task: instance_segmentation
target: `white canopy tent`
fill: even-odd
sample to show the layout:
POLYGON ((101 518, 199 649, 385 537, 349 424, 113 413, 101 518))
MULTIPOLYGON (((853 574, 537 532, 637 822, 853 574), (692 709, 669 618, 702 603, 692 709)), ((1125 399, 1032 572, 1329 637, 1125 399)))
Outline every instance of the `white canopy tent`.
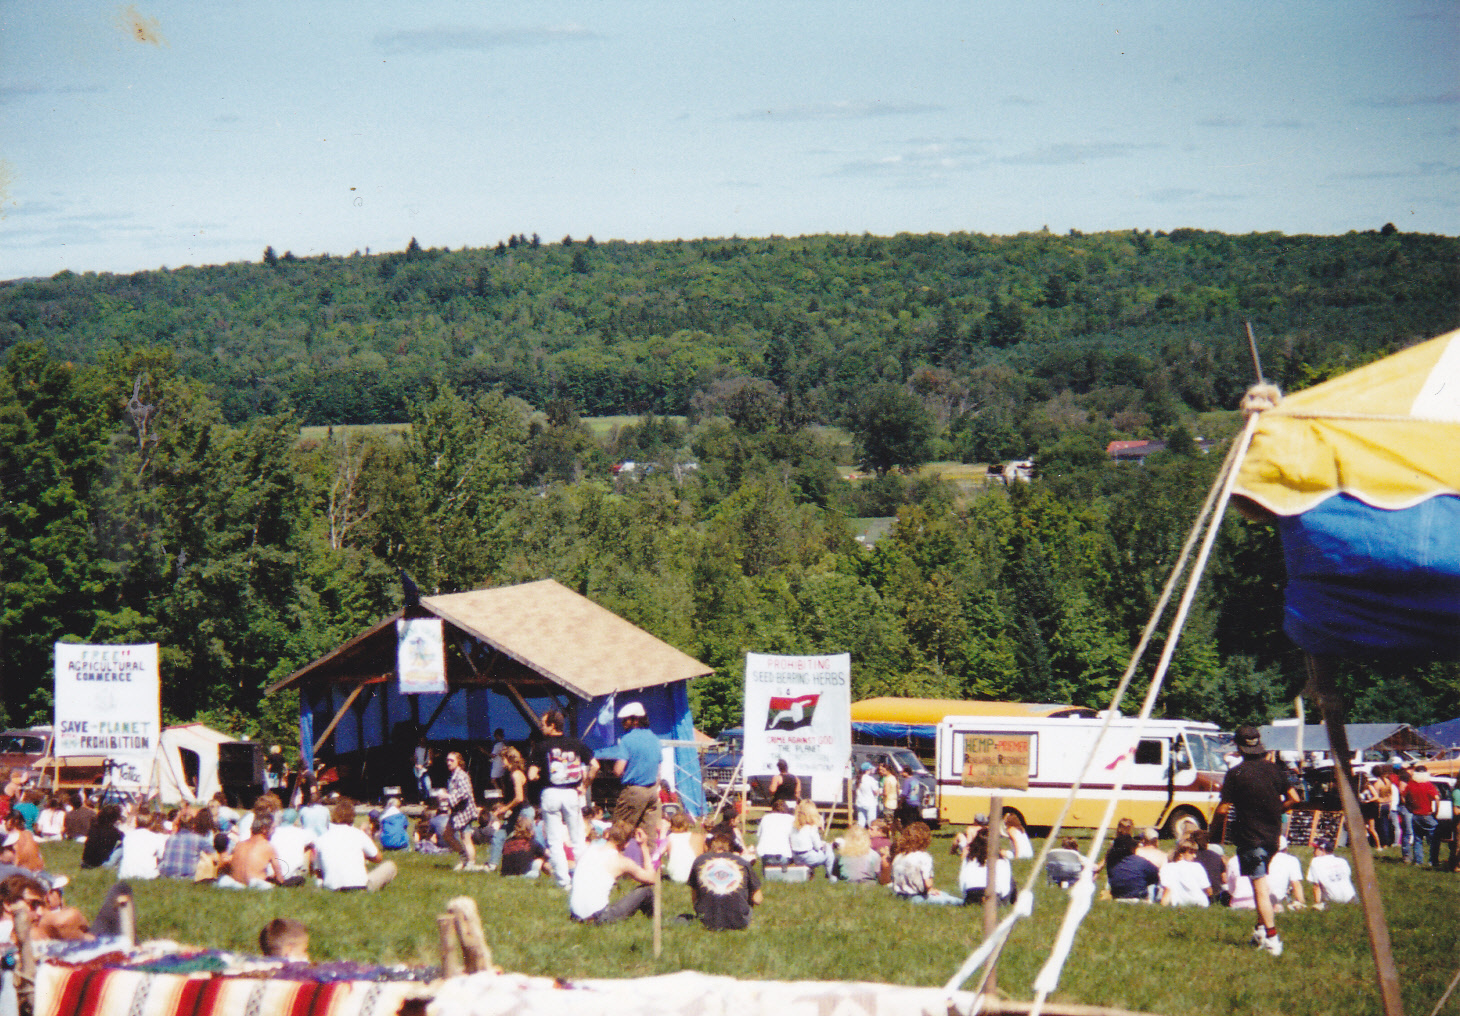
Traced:
POLYGON ((218 745, 236 739, 199 723, 164 728, 159 741, 158 751, 151 761, 151 771, 142 773, 141 785, 148 794, 157 794, 164 803, 197 802, 209 800, 220 788, 218 777, 218 745))

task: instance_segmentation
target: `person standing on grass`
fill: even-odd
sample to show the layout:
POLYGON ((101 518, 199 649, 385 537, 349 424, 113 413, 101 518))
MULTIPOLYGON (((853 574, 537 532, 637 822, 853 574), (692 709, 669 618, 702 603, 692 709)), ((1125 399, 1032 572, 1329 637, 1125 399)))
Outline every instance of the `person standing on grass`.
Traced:
MULTIPOLYGON (((455 834, 463 859, 457 866, 455 870, 475 870, 475 844, 469 831, 470 827, 478 818, 479 810, 475 802, 473 787, 461 752, 451 751, 447 757, 447 764, 450 774, 447 787, 447 798, 450 806, 451 826, 455 834)), ((332 816, 332 823, 339 821, 332 816)))
POLYGON ((637 702, 629 702, 618 711, 618 718, 624 723, 625 733, 614 750, 605 753, 605 757, 615 759, 614 770, 622 784, 614 812, 614 822, 628 822, 630 826, 642 830, 647 844, 646 853, 651 853, 657 841, 660 815, 658 788, 659 770, 662 759, 662 749, 658 737, 651 731, 644 706, 637 702))
POLYGON ((862 762, 860 768, 860 774, 856 784, 854 799, 855 803, 856 823, 863 828, 868 828, 876 816, 879 786, 871 762, 862 762))
POLYGON ((1425 765, 1416 765, 1412 773, 1411 779, 1403 793, 1404 803, 1410 814, 1413 833, 1411 839, 1412 863, 1417 866, 1424 863, 1425 847, 1428 843, 1429 864, 1438 867, 1437 810, 1439 795, 1425 765))
POLYGON ((640 865, 623 854, 623 848, 631 840, 638 841, 641 850, 647 850, 645 831, 625 821, 616 820, 604 837, 588 845, 576 864, 569 896, 570 917, 576 922, 597 925, 613 923, 625 919, 637 911, 652 917, 653 907, 653 885, 659 875, 653 868, 640 865), (625 874, 642 884, 611 903, 612 886, 625 874))
POLYGON ((888 762, 884 761, 878 764, 878 775, 880 783, 881 797, 881 817, 890 823, 895 819, 899 795, 899 783, 888 762))
POLYGON ((552 709, 542 717, 544 736, 534 747, 531 762, 527 770, 527 779, 532 782, 545 781, 539 801, 544 823, 547 851, 553 876, 560 888, 569 889, 572 882, 566 848, 570 845, 575 858, 581 854, 585 843, 583 805, 599 767, 591 749, 578 738, 565 734, 566 722, 561 710, 552 709))
POLYGON ((1279 767, 1269 760, 1258 729, 1250 725, 1242 725, 1235 732, 1235 742, 1243 760, 1224 777, 1217 814, 1227 816, 1230 833, 1236 846, 1240 874, 1251 878, 1259 924, 1252 934, 1252 942, 1274 956, 1282 955, 1283 947, 1275 925, 1275 911, 1268 884, 1268 864, 1278 852, 1283 813, 1298 801, 1298 796, 1279 767))

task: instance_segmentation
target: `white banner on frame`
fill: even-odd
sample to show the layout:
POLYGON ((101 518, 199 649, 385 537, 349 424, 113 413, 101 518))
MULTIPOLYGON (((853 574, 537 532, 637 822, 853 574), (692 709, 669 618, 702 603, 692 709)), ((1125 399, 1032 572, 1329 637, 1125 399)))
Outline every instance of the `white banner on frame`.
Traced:
POLYGON ((153 757, 160 732, 159 700, 160 690, 157 644, 125 645, 88 645, 57 642, 54 649, 55 754, 59 757, 82 755, 104 755, 112 757, 153 757))
POLYGON ((803 795, 822 802, 839 800, 850 761, 850 655, 812 656, 780 656, 749 653, 746 658, 744 742, 744 764, 747 777, 776 773, 778 760, 785 759, 790 773, 812 783, 803 789, 803 795))

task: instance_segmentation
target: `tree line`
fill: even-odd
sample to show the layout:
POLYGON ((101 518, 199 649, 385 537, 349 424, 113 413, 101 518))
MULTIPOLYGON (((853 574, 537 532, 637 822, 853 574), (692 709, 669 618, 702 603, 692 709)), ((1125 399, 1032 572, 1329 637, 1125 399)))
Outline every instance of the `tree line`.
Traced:
MULTIPOLYGON (((892 458, 866 480, 844 480, 837 441, 806 421, 804 406, 770 379, 723 379, 695 392, 692 419, 647 414, 597 435, 568 398, 535 406, 503 390, 462 389, 438 377, 404 402, 405 429, 339 428, 305 439, 293 410, 231 420, 209 384, 188 374, 176 350, 154 346, 108 350, 80 365, 31 340, 14 345, 0 370, 0 590, 0 695, 9 723, 49 719, 52 643, 58 639, 161 644, 164 715, 287 740, 297 704, 288 694, 263 700, 261 690, 399 607, 403 569, 429 594, 553 577, 717 669, 692 687, 697 721, 710 731, 739 721, 743 653, 852 653, 854 693, 1106 704, 1222 456, 1185 442, 1137 467, 1075 453, 1049 460, 1033 483, 961 487, 892 458), (871 547, 857 541, 851 519, 891 515, 889 531, 871 547)), ((1272 529, 1229 517, 1160 704, 1165 713, 1232 724, 1282 713, 1302 680, 1301 662, 1280 633, 1282 558, 1272 529)), ((1343 671, 1356 719, 1423 721, 1447 718, 1460 691, 1460 670, 1452 665, 1360 660, 1343 671)), ((913 443, 949 442, 949 429, 910 384, 876 386, 894 410, 857 418, 857 454, 866 461, 887 432, 913 421, 913 443)), ((1039 403, 1038 425, 1064 442, 1091 441, 1100 427, 1072 394, 1057 411, 1039 403)))

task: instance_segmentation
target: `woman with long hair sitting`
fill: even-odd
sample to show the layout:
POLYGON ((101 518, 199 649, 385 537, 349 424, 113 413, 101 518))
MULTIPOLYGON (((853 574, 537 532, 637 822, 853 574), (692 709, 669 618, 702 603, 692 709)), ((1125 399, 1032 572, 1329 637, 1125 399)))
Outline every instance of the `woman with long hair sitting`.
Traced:
POLYGON ((836 882, 834 851, 823 840, 821 832, 821 819, 815 804, 809 799, 803 799, 796 806, 794 822, 790 840, 793 863, 811 868, 823 866, 828 881, 836 882))

